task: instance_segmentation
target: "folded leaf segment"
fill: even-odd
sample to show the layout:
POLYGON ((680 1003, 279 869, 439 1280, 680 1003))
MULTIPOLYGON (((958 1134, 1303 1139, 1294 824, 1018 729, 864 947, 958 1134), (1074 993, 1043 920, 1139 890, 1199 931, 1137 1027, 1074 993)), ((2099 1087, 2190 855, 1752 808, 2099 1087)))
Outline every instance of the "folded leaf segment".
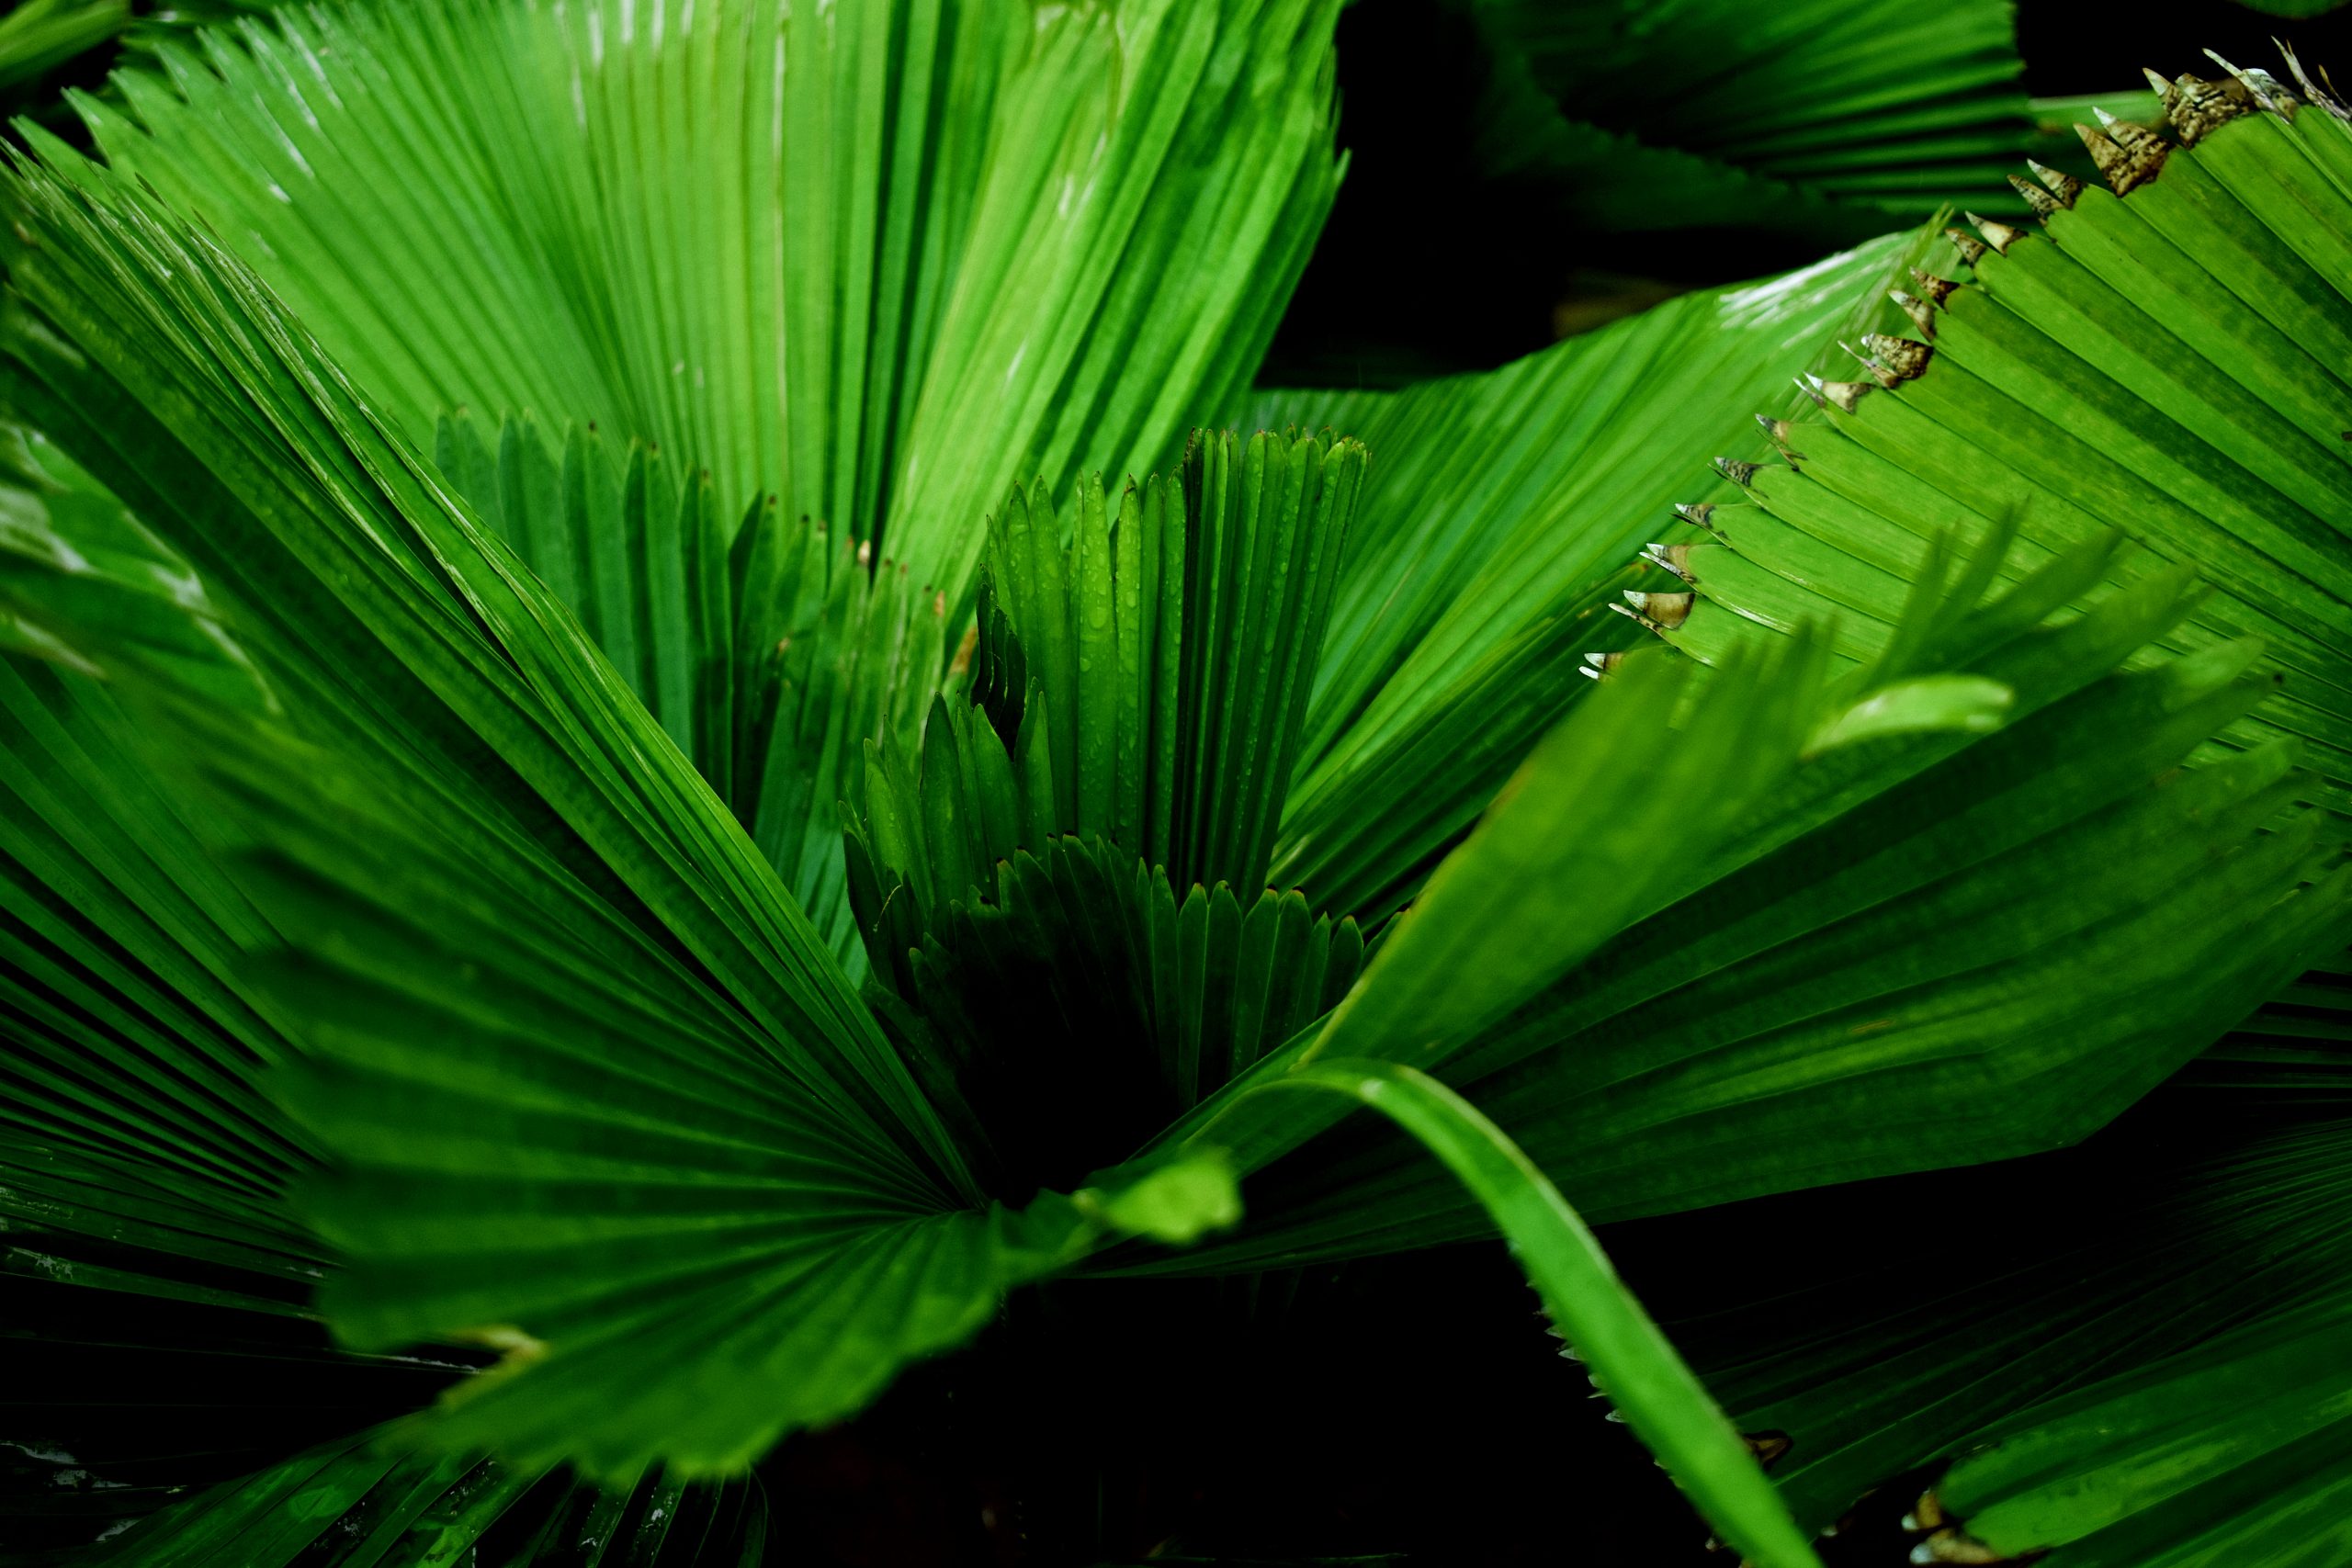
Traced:
MULTIPOLYGON (((1611 1218, 2030 1151, 2096 1128, 2348 933, 2330 767, 2299 772, 2292 737, 2321 744, 2339 615, 2320 536, 2180 446, 2162 485, 2096 469, 2132 506, 2014 484, 1886 518, 1884 578, 1817 596, 1707 538, 1623 571, 1634 616, 1593 648, 1630 513, 1716 481, 1657 463, 1580 490, 1569 459, 1659 443, 1808 345, 1869 255, 1694 302, 1604 340, 1722 372, 1653 382, 1590 345, 1379 405, 1425 488, 1377 492, 1361 443, 1319 435, 1198 436, 1172 475, 1054 504, 1014 476, 1153 471, 1195 405, 1231 406, 1329 186, 1328 6, 571 10, 440 3, 257 28, 125 90, 143 130, 93 105, 110 167, 57 153, 16 170, 0 358, 11 403, 87 470, 49 467, 0 539, 9 661, 10 1109, 0 1158, 62 1229, 307 1285, 348 1347, 469 1342, 502 1357, 401 1432, 442 1462, 319 1450, 321 1517, 436 1488, 462 1513, 567 1460, 611 1487, 561 1506, 650 1520, 650 1488, 741 1472, 783 1432, 854 1413, 909 1361, 968 1339, 1011 1287, 1064 1269, 1229 1271, 1433 1244, 1540 1210, 1587 1285, 1599 1279, 1566 1204, 1611 1218), (1343 1116, 1349 1098, 1261 1091, 1337 1079, 1453 1112, 1451 1168, 1343 1116), (1515 431, 1514 464, 1453 463, 1444 441, 1515 431), (1619 653, 1641 622, 1705 657, 1619 653), (778 50, 737 80, 742 28, 778 50), (700 264, 711 233, 746 281, 700 264)), ((1869 354, 1900 396, 1817 389, 1840 415, 1898 405, 1985 357, 1880 335, 1869 354)), ((1750 1517, 1758 1494, 1710 1413, 1667 1400, 1697 1495, 1750 1517)), ((2258 474, 2310 513, 2335 482, 2290 453, 2258 474)), ((1617 1386, 1690 1390, 1640 1335, 1617 1386)), ((695 1502, 722 1540, 756 1529, 740 1490, 695 1502)))
MULTIPOLYGON (((1020 1212, 985 1201, 941 1122, 771 866, 575 618, 241 268, 116 175, 84 167, 74 183, 28 168, 16 181, 23 224, 7 265, 20 301, 6 343, 12 399, 89 460, 146 523, 196 565, 279 705, 208 703, 117 653, 105 623, 80 628, 134 717, 108 789, 32 799, 31 823, 138 808, 142 777, 163 795, 131 828, 123 919, 148 923, 201 892, 227 901, 229 931, 164 930, 140 950, 165 998, 221 996, 190 1037, 232 1060, 233 1097, 156 1069, 153 1039, 117 1046, 75 1016, 56 1025, 46 1048, 66 1063, 121 1056, 127 1085, 217 1147, 242 1114, 308 1224, 348 1262, 326 1282, 326 1311, 345 1341, 378 1348, 467 1334, 508 1353, 501 1373, 464 1383, 426 1434, 445 1450, 494 1449, 522 1467, 568 1459, 625 1482, 661 1458, 680 1476, 740 1468, 785 1429, 854 1410, 906 1359, 966 1338, 1011 1283, 1059 1265, 1130 1216, 1115 1184, 1091 1198, 1045 1194, 1020 1212), (268 1063, 274 1108, 259 1111, 250 1073, 268 1063)), ((92 1117, 87 1089, 62 1084, 28 1132, 42 1142, 92 1117)), ((246 1199, 280 1235, 302 1232, 262 1190, 246 1199)))
MULTIPOLYGON (((2176 787, 2233 796, 2290 750, 2309 766, 2259 788, 2309 804, 2301 831, 2319 828, 2285 910, 2329 884, 2352 788, 2352 472, 2344 411, 2352 404, 2352 122, 2288 57, 2301 94, 2256 69, 2163 81, 2161 124, 2115 119, 2081 132, 2100 184, 2037 170, 2030 227, 1977 220, 1892 299, 1905 323, 1860 339, 1842 378, 1811 380, 1818 415, 1766 423, 1782 460, 1724 465, 1745 492, 1738 503, 1690 510, 1688 529, 1650 553, 1688 578, 1690 597, 1653 628, 1702 659, 1838 611, 1841 657, 1865 662, 1902 637, 1891 619, 1940 529, 2015 519, 2004 574, 2032 574, 2109 528, 2130 536, 2068 610, 2087 622, 2192 561, 2214 592, 2129 662, 2145 670, 2194 668, 2258 635, 2259 700, 2216 709, 2176 787)), ((2343 1555, 2344 1455, 2344 964, 2330 958, 2272 999, 2165 1094, 2188 1158, 2080 1213, 2076 1230, 2019 1251, 1991 1217, 1953 1216, 1973 1283, 1888 1278, 1720 1333, 1717 1386, 1747 1427, 1785 1434, 1784 1486, 1803 1518, 1826 1524, 1867 1487, 1909 1467, 1955 1461, 1914 1514, 1917 1562, 2205 1565, 2317 1562, 2343 1555)), ((2233 919, 2216 890, 2174 940, 2192 942, 2233 919)), ((2158 984, 2139 1005, 2175 1007, 2181 993, 2158 984)), ((2290 835, 2274 820, 2258 853, 2290 835)))
POLYGON ((430 0, 419 6, 324 6, 157 46, 157 70, 119 74, 120 102, 76 98, 109 164, 209 222, 414 441, 453 411, 594 423, 610 440, 657 443, 673 473, 711 476, 728 532, 761 495, 889 551, 962 610, 978 547, 971 524, 1016 477, 1147 470, 1175 447, 1195 409, 1231 401, 1255 367, 1336 191, 1330 0, 1149 0, 1039 9, 1024 0, 867 0, 821 6, 767 0, 555 6, 430 0))

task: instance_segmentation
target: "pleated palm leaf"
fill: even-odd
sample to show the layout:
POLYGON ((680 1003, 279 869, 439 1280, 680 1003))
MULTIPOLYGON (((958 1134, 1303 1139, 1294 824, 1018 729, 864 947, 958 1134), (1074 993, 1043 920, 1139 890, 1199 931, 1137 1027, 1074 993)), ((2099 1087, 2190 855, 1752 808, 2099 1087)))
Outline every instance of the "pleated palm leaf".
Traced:
POLYGON ((271 7, 275 0, 186 0, 160 6, 136 5, 133 0, 21 0, 0 18, 0 113, 29 115, 54 128, 67 118, 55 87, 62 79, 94 80, 120 51, 138 51, 163 39, 271 7))
POLYGON ((1955 205, 2015 222, 2029 211, 2006 178, 2027 156, 2084 179, 2095 173, 2073 130, 2102 111, 2145 118, 2160 113, 2157 96, 2138 89, 2120 66, 2109 92, 2064 97, 2029 98, 2011 0, 1968 0, 1933 9, 1872 0, 1781 6, 1766 19, 1725 0, 1555 5, 1537 0, 1449 0, 1476 41, 1478 80, 1469 126, 1471 164, 1493 184, 1496 199, 1524 205, 1572 237, 1581 264, 1708 279, 1738 269, 1744 251, 1792 255, 1826 244, 1849 244, 1955 205))
POLYGON ((119 1314, 85 1336, 215 1380, 164 1403, 234 1411, 232 1368, 307 1357, 335 1393, 271 1443, 247 1422, 173 1434, 58 1379, 21 1448, 122 1529, 94 1548, 129 1562, 760 1561, 775 1532, 743 1472, 784 1433, 854 1414, 902 1369, 979 1333, 1007 1290, 1056 1274, 1233 1273, 1508 1232, 1559 1326, 1711 1520, 1759 1564, 1812 1563, 1804 1536, 1566 1207, 1615 1218, 2049 1147, 2096 1129, 2352 932, 2328 783, 2278 745, 2199 749, 2280 724, 2271 666, 2226 618, 2234 525, 2161 550, 2137 512, 2052 542, 2035 506, 1927 517, 1883 618, 1840 615, 1742 653, 1684 590, 1689 551, 1622 566, 1656 513, 1729 493, 1696 463, 1838 332, 1904 253, 1893 241, 1763 284, 1702 294, 1491 374, 1388 394, 1276 394, 1225 432, 1334 190, 1329 3, 531 6, 442 0, 321 10, 176 52, 84 107, 101 162, 43 140, 11 176, 5 385, 24 435, 6 512, 8 1096, 0 1154, 17 1273, 119 1314), (1628 604, 1707 657, 1637 652, 1628 604))
MULTIPOLYGON (((1778 460, 1723 465, 1742 492, 1730 504, 1685 510, 1686 525, 1649 552, 1690 581, 1689 607, 1655 629, 1703 658, 1836 604, 1844 657, 1870 660, 1898 631, 1903 588, 1953 517, 2021 519, 2004 570, 2028 574, 2118 525, 2133 537, 2084 605, 2194 559, 2214 590, 2161 644, 2197 660, 2256 632, 2270 695, 2196 749, 2191 787, 2288 750, 2307 761, 2294 795, 2338 818, 2349 808, 2352 483, 2344 411, 2352 405, 2352 130, 2346 107, 2297 70, 2301 94, 2257 70, 2158 80, 2166 118, 2083 133, 2103 183, 2044 176, 2030 227, 1978 220, 1894 299, 1911 324, 1860 342, 1847 378, 1810 384, 1817 412, 1769 424, 1778 460)), ((1802 1518, 1827 1526, 1866 1489, 1904 1475, 1928 1489, 1909 1516, 1917 1562, 2258 1566, 2340 1561, 2352 1546, 2340 1505, 2352 1487, 2344 1321, 2352 1303, 2345 1255, 2346 961, 2324 964, 2200 1057, 2145 1115, 2164 1142, 2118 1145, 2119 1178, 2087 1182, 2052 1223, 1996 1204, 1920 1216, 1948 1264, 1871 1271, 1691 1328, 1742 1420, 1790 1440, 1779 1473, 1802 1518)))
POLYGON ((1781 234, 1861 238, 1956 201, 2006 216, 2016 204, 2002 177, 2035 142, 2035 114, 2024 91, 2009 0, 1968 0, 1936 7, 1832 0, 1778 6, 1768 17, 1723 0, 1562 6, 1533 0, 1456 0, 1486 43, 1488 63, 1476 125, 1478 164, 1535 199, 1556 205, 1582 230, 1612 232, 1759 230, 1781 234))

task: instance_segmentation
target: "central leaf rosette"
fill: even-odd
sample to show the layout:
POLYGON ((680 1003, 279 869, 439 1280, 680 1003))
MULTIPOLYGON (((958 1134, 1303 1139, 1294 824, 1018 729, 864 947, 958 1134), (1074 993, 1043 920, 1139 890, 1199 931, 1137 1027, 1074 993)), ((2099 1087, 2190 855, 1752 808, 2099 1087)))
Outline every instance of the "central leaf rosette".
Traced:
POLYGON ((1081 486, 1065 519, 1044 485, 1013 492, 989 522, 977 624, 910 755, 891 739, 872 746, 847 814, 850 897, 876 979, 877 1006, 922 1077, 967 1133, 978 1165, 1012 1191, 1065 1184, 1119 1158, 1332 1008, 1360 971, 1364 942, 1355 919, 1316 912, 1303 891, 1268 887, 1274 848, 1367 456, 1360 442, 1323 435, 1196 433, 1176 477, 1129 484, 1114 507, 1098 477, 1081 486))

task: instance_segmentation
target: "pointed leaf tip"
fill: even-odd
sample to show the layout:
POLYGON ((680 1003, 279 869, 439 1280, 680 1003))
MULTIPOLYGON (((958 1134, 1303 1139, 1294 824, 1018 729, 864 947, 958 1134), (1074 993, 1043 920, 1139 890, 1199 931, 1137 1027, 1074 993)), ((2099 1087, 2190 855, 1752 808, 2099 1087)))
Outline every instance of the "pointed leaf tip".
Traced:
POLYGON ((2010 686, 1972 675, 1939 674, 1894 682, 1872 693, 1826 721, 1807 742, 1806 754, 1814 757, 1837 748, 1886 736, 1942 731, 1985 734, 2000 728, 2016 698, 2010 686))
POLYGON ((1241 1218, 1241 1201, 1236 1175, 1224 1149, 1206 1145, 1105 1197, 1091 1188, 1077 1194, 1082 1211, 1092 1209, 1101 1220, 1118 1230, 1178 1246, 1190 1244, 1205 1235, 1230 1227, 1241 1218))

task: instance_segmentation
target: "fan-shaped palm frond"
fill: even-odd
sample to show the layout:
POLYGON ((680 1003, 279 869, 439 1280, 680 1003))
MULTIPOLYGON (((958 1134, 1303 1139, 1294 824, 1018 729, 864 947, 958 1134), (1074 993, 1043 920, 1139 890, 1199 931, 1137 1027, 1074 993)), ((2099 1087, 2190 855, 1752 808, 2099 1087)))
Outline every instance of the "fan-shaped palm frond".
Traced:
MULTIPOLYGON (((1894 638, 1878 628, 1944 518, 2008 513, 2023 519, 2006 569, 2021 573, 2105 527, 2133 538, 2083 604, 2112 603, 2175 561, 2196 560, 2217 591, 2138 661, 2260 634, 2263 701, 2209 730, 2191 779, 2218 778, 2287 747, 2311 761, 2291 792, 2341 819, 2352 630, 2342 563, 2352 503, 2339 412, 2348 393, 2335 345, 2352 322, 2352 128, 2324 96, 2304 104, 2265 73, 2163 84, 2169 131, 2120 119, 2083 134, 2106 184, 2048 177, 2035 228, 1978 221, 1946 265, 1895 298, 1916 333, 1863 339, 1860 379, 1814 383, 1819 415, 1770 426, 1782 463, 1731 466, 1742 502, 1691 513, 1689 537, 1657 549, 1692 580, 1691 613, 1662 634, 1700 653, 1840 605, 1856 660, 1894 638)), ((1961 1458, 1916 1517, 1921 1561, 2280 1564, 2328 1560, 2343 1542, 2317 1513, 2345 1481, 2330 1337, 2344 1292, 2333 1196, 2342 1156, 2338 997, 2326 970, 2289 989, 2182 1080, 2207 1154, 2098 1214, 2094 1251, 1980 1259, 1986 1283, 1943 1293, 1883 1280, 1770 1353, 1730 1334, 1711 1355, 1745 1357, 1721 1382, 1743 1418, 1789 1434, 1787 1489, 1815 1523, 1836 1516, 1865 1484, 1955 1453, 1961 1458), (2258 1095, 2278 1124, 2245 1126, 2228 1102, 2258 1095)))
POLYGON ((1178 440, 1190 406, 1227 401, 1253 367, 1331 197, 1329 1, 1068 7, 908 0, 842 11, 760 4, 608 12, 441 0, 413 15, 345 5, 161 51, 163 73, 122 76, 123 107, 78 99, 109 163, 209 222, 295 310, 345 367, 413 433, 457 408, 594 423, 612 438, 658 442, 674 473, 711 472, 729 508, 773 490, 786 510, 888 547, 961 606, 974 561, 970 519, 1027 471, 1145 470, 1178 440))
MULTIPOLYGON (((123 1550, 265 1561, 349 1541, 396 1562, 491 1540, 757 1555, 763 1510, 735 1476, 785 1432, 852 1415, 907 1364, 969 1339, 1011 1289, 1057 1273, 1234 1272, 1507 1231, 1597 1375, 1734 1543, 1773 1568, 1812 1561, 1732 1432, 1605 1269, 1567 1203, 1612 1218, 2017 1154, 2084 1136, 2352 933, 2331 762, 2302 772, 2291 737, 2326 743, 2343 606, 2329 553, 2341 476, 2310 450, 2337 389, 2287 349, 2340 326, 2342 129, 2237 118, 2165 167, 2147 136, 2091 144, 2163 232, 2137 262, 2179 299, 2189 358, 2127 343, 2132 319, 2003 227, 1970 288, 1925 284, 1935 343, 1867 336, 1878 394, 1823 382, 1821 421, 1767 421, 1794 468, 1697 462, 1841 325, 1900 243, 1707 295, 1493 373, 1393 394, 1268 394, 1261 434, 1182 434, 1199 409, 1234 408, 1332 188, 1328 4, 868 5, 558 10, 438 0, 216 34, 86 105, 105 163, 46 143, 12 174, 0 378, 45 443, 0 518, 9 812, 7 1182, 102 1288, 268 1316, 311 1283, 341 1345, 303 1353, 355 1377, 408 1345, 473 1345, 503 1358, 372 1442, 348 1431, 127 1533, 123 1550), (2124 461, 2052 461, 2061 392, 2124 461), (1709 532, 1621 565, 1645 519, 1679 503, 1709 532), (1999 462, 1986 387, 2053 427, 1999 462)), ((2071 1435, 2158 1400, 2118 1386, 1954 1474, 1952 1495, 2021 1540, 2071 1435)), ((2238 100, 2183 85, 2175 116, 2226 119, 2238 100)), ((1912 1429, 1930 1449, 2017 1411, 1912 1429)), ((2286 1391, 2240 1414, 2288 1433, 2286 1391)), ((2306 1352, 2247 1341, 2257 1371, 2306 1352)))
POLYGON ((1783 4, 1766 19, 1721 0, 1682 0, 1649 5, 1547 6, 1529 0, 1460 0, 1487 40, 1492 58, 1476 133, 1481 164, 1499 176, 1564 206, 1583 229, 1605 231, 1755 229, 1860 238, 1957 201, 2006 213, 2017 205, 2003 177, 2031 143, 2032 125, 2007 0, 1974 0, 1931 9, 1877 1, 1783 4))
MULTIPOLYGON (((7 718, 7 1116, 0 1150, 10 1247, 0 1270, 12 1334, 41 1347, 11 1380, 17 1446, 28 1462, 0 1503, 23 1529, 12 1547, 98 1538, 107 1561, 278 1565, 338 1539, 360 1560, 399 1562, 465 1551, 487 1531, 550 1506, 618 1517, 633 1491, 537 1486, 541 1469, 514 1471, 460 1456, 396 1460, 347 1429, 416 1408, 486 1359, 454 1346, 391 1355, 332 1349, 308 1297, 330 1269, 330 1252, 290 1213, 288 1187, 316 1168, 316 1147, 259 1090, 260 1074, 293 1056, 285 1015, 254 983, 241 956, 267 932, 266 919, 205 854, 171 789, 146 768, 138 727, 75 644, 93 626, 106 627, 105 666, 156 677, 231 714, 274 715, 281 705, 185 562, 39 435, 10 427, 6 595, 21 658, 0 670, 7 718), (288 1448, 322 1438, 318 1450, 277 1465, 288 1448)), ((739 1495, 723 1506, 756 1529, 757 1501, 739 1495)))
POLYGON ((903 566, 868 567, 869 549, 808 519, 787 519, 772 496, 730 525, 707 473, 676 486, 657 454, 633 442, 623 462, 608 458, 594 430, 572 427, 558 451, 527 417, 503 423, 493 445, 462 414, 439 425, 438 466, 612 660, 616 671, 746 828, 837 955, 856 971, 865 962, 846 899, 837 806, 862 764, 864 743, 885 739, 912 746, 943 663, 945 596, 918 590, 903 566))
MULTIPOLYGON (((280 1091, 300 1124, 337 1146, 337 1165, 309 1184, 307 1213, 355 1264, 333 1284, 344 1333, 387 1342, 466 1328, 517 1358, 435 1423, 445 1446, 487 1441, 523 1456, 549 1443, 627 1476, 651 1443, 691 1466, 739 1463, 779 1429, 854 1407, 900 1359, 964 1336, 1008 1283, 1064 1261, 1089 1235, 1143 1212, 1119 1191, 1035 1203, 1023 1215, 951 1207, 970 1180, 932 1119, 891 1132, 888 1108, 908 1085, 851 1038, 808 1049, 848 1020, 824 1004, 825 957, 779 893, 765 896, 782 928, 725 927, 733 894, 700 895, 718 927, 661 886, 687 870, 642 833, 707 835, 710 812, 594 788, 596 730, 684 766, 641 705, 599 715, 583 694, 619 684, 560 605, 468 513, 437 496, 413 457, 339 389, 315 352, 279 332, 280 366, 303 377, 274 401, 226 357, 117 363, 165 387, 169 369, 211 377, 241 402, 214 402, 174 431, 190 465, 240 451, 226 415, 268 413, 282 431, 307 410, 321 426, 266 513, 245 503, 242 583, 270 564, 297 581, 354 498, 319 481, 407 475, 413 489, 368 489, 377 529, 340 536, 364 570, 335 581, 369 617, 352 626, 444 705, 443 732, 470 728, 544 807, 559 838, 587 827, 633 909, 599 898, 512 819, 495 778, 431 778, 455 817, 381 795, 346 757, 286 733, 250 706, 197 706, 159 689, 141 716, 146 745, 210 785, 206 833, 293 955, 264 969, 263 993, 302 1022, 304 1069, 281 1066, 280 1091), (494 682, 547 741, 485 720, 481 688, 458 698, 430 633, 436 624, 456 642, 502 649, 515 674, 494 682), (747 1288, 774 1313, 731 1330, 743 1352, 679 1356, 675 1380, 643 1380, 650 1334, 725 1346, 747 1288), (503 601, 465 596, 418 572, 420 546, 477 566, 454 581, 503 586, 503 601), (751 1030, 665 948, 666 934, 749 1011, 751 1030), (514 1317, 554 1330, 559 1349, 509 1326, 514 1317), (760 1387, 748 1353, 788 1380, 760 1387)), ((231 266, 183 245, 120 304, 179 327, 150 341, 229 344, 266 335, 275 321, 231 266), (158 282, 209 274, 212 288, 184 315, 158 282)), ((174 244, 135 205, 118 213, 52 185, 37 263, 17 268, 27 289, 89 275, 113 219, 174 244)), ((91 396, 88 361, 49 358, 59 414, 91 396)), ((340 671, 288 645, 277 652, 297 684, 332 688, 340 671)), ((314 699, 326 732, 365 733, 356 705, 314 699)), ((729 849, 725 818, 703 862, 765 870, 729 849)))
POLYGON ((202 541, 242 604, 308 604, 311 619, 265 644, 313 739, 257 716, 155 695, 141 719, 160 773, 210 786, 203 830, 297 960, 274 964, 262 991, 304 1034, 303 1072, 283 1067, 281 1092, 300 1125, 337 1146, 336 1168, 309 1185, 305 1213, 354 1263, 330 1285, 342 1333, 380 1346, 562 1312, 576 1359, 474 1392, 446 1418, 450 1443, 493 1442, 519 1459, 575 1456, 624 1473, 659 1454, 689 1471, 739 1464, 784 1429, 854 1409, 901 1359, 965 1337, 1008 1284, 1056 1263, 1110 1212, 1054 1199, 1023 1215, 958 1207, 978 1195, 941 1124, 767 863, 571 616, 225 258, 162 226, 110 174, 78 190, 35 175, 23 187, 45 229, 11 268, 21 289, 65 321, 94 322, 74 284, 111 278, 110 321, 146 320, 136 349, 103 368, 20 336, 26 401, 45 395, 59 427, 127 378, 177 419, 141 451, 206 480, 154 500, 175 522, 209 502, 202 541), (765 1388, 736 1357, 679 1359, 675 1382, 641 1377, 653 1321, 684 1345, 735 1335, 776 1370, 765 1388), (113 272, 134 236, 171 258, 113 272), (283 433, 300 466, 248 444, 263 429, 283 433), (786 1317, 739 1321, 746 1286, 786 1317), (294 640, 325 624, 347 640, 334 654, 294 640), (398 671, 411 682, 397 717, 379 707, 398 671), (216 393, 201 407, 172 394, 196 382, 216 393), (656 1281, 662 1310, 646 1319, 640 1293, 656 1281), (548 1396, 570 1381, 580 1406, 548 1396))

